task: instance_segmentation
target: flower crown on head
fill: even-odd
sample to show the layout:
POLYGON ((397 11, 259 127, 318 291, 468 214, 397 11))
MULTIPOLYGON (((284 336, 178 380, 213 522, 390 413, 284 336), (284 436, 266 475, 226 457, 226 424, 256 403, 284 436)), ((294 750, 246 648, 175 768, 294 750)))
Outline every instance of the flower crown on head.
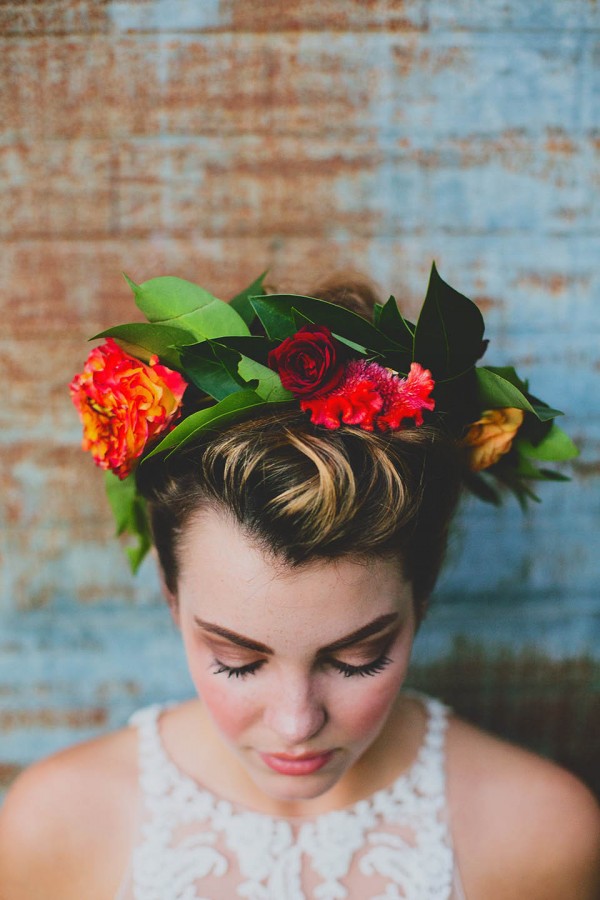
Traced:
POLYGON ((578 454, 574 443, 553 421, 561 413, 534 397, 512 367, 477 366, 486 349, 483 318, 477 306, 442 280, 433 263, 428 289, 416 325, 404 319, 393 295, 384 305, 376 304, 373 323, 343 307, 308 296, 261 293, 264 275, 227 303, 197 285, 175 277, 158 277, 138 285, 129 280, 137 305, 149 321, 116 326, 96 336, 106 341, 91 351, 83 369, 70 384, 71 395, 83 424, 83 447, 107 473, 106 486, 119 533, 131 533, 137 541, 127 552, 135 572, 151 543, 144 501, 136 490, 134 469, 147 457, 177 452, 203 432, 279 403, 283 407, 298 404, 315 425, 331 430, 346 426, 383 433, 423 424, 426 419, 440 419, 465 451, 465 483, 480 499, 499 504, 501 495, 483 471, 514 492, 523 506, 528 498, 537 499, 529 484, 530 480, 568 480, 561 474, 543 467, 545 462, 567 460, 578 454))

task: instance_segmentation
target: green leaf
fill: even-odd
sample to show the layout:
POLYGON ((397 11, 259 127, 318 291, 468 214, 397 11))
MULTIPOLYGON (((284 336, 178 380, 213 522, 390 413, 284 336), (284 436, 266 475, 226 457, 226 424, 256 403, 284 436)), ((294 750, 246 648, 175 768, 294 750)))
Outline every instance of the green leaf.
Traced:
POLYGON ((219 345, 238 351, 239 354, 248 356, 252 359, 265 365, 267 365, 269 351, 276 345, 263 337, 259 336, 234 336, 230 337, 221 337, 217 340, 219 345))
MULTIPOLYGON (((555 471, 544 468, 538 468, 526 457, 518 452, 517 459, 517 464, 513 466, 510 470, 505 470, 502 476, 510 485, 512 479, 519 484, 521 489, 530 489, 525 485, 524 478, 528 481, 570 481, 569 477, 555 471)), ((530 490, 530 496, 539 503, 541 499, 530 490)))
POLYGON ((525 395, 530 404, 529 411, 533 411, 537 418, 542 422, 547 422, 556 417, 564 415, 561 411, 550 407, 542 401, 530 394, 528 388, 529 386, 527 381, 523 381, 518 375, 514 367, 510 366, 502 367, 486 366, 485 369, 507 381, 525 395))
POLYGON ((513 470, 516 476, 524 478, 536 480, 543 479, 543 476, 538 468, 526 457, 519 454, 517 463, 513 470))
POLYGON ((252 324, 256 315, 249 299, 252 296, 262 294, 263 282, 268 270, 265 270, 251 285, 230 300, 229 304, 242 318, 249 328, 252 324))
POLYGON ((246 380, 238 374, 238 364, 241 357, 240 353, 211 341, 204 341, 182 351, 182 365, 188 378, 201 390, 218 401, 233 393, 248 387, 256 387, 248 385, 246 380))
POLYGON ((550 422, 554 417, 565 415, 562 411, 552 408, 547 404, 528 392, 527 395, 534 408, 539 419, 543 422, 550 422))
POLYGON ((522 380, 518 375, 514 367, 510 366, 499 367, 493 366, 485 366, 486 370, 495 374, 509 382, 520 391, 525 394, 528 392, 528 382, 522 380))
MULTIPOLYGON (((270 401, 281 401, 293 399, 293 395, 282 386, 279 375, 268 367, 243 354, 233 347, 217 341, 205 341, 190 348, 183 353, 182 358, 186 373, 192 380, 195 385, 218 401, 242 389, 251 389, 264 399, 270 401)), ((254 339, 248 338, 248 343, 254 339)))
POLYGON ((265 400, 252 390, 241 390, 226 397, 215 405, 192 414, 186 418, 172 431, 147 455, 146 459, 163 452, 168 451, 172 452, 190 442, 201 432, 210 428, 217 427, 232 419, 238 418, 241 412, 262 408, 266 405, 265 400))
POLYGON ((549 421, 555 418, 555 417, 565 415, 562 411, 552 408, 545 404, 531 403, 535 414, 540 421, 545 422, 549 421))
POLYGON ((379 315, 377 324, 378 328, 393 339, 398 344, 408 350, 412 350, 414 337, 415 326, 407 322, 402 314, 394 297, 390 296, 386 304, 382 307, 379 315))
POLYGON ((521 480, 514 479, 516 480, 507 486, 515 495, 520 505, 521 509, 525 512, 528 508, 528 501, 532 501, 537 503, 541 503, 541 498, 533 490, 530 486, 521 480))
POLYGON ((238 370, 241 377, 248 380, 257 381, 255 391, 260 397, 269 402, 280 402, 293 400, 293 394, 282 386, 280 377, 278 373, 259 363, 247 356, 242 355, 239 363, 238 370))
POLYGON ((128 535, 134 540, 125 548, 129 560, 131 569, 135 573, 151 546, 152 541, 145 501, 139 494, 136 487, 135 474, 130 474, 126 479, 120 480, 113 472, 105 472, 105 488, 115 521, 117 536, 128 535))
POLYGON ((122 481, 111 471, 106 471, 105 476, 105 489, 115 522, 117 535, 123 534, 128 528, 132 522, 133 508, 137 492, 136 491, 135 477, 131 475, 122 481))
POLYGON ((265 328, 267 334, 272 340, 281 341, 297 332, 295 314, 299 314, 310 321, 327 326, 334 333, 342 338, 375 351, 383 352, 389 349, 400 349, 399 344, 380 331, 371 323, 358 314, 330 302, 298 295, 276 294, 250 298, 251 302, 265 328))
POLYGON ((413 359, 432 371, 434 378, 439 381, 456 377, 471 368, 480 357, 483 349, 484 322, 477 306, 442 280, 433 263, 428 289, 415 329, 413 359))
MULTIPOLYGON (((532 476, 523 475, 514 467, 514 460, 508 465, 498 464, 490 469, 490 474, 494 476, 503 486, 514 494, 522 510, 526 511, 529 500, 539 503, 541 499, 534 492, 524 479, 532 476)), ((506 462, 507 458, 503 460, 506 462)))
POLYGON ((526 456, 541 461, 563 461, 573 459, 579 455, 579 451, 571 438, 554 422, 550 429, 541 441, 535 444, 526 439, 519 437, 516 443, 520 452, 526 456))
POLYGON ((253 296, 250 301, 252 306, 262 323, 269 338, 275 341, 281 341, 295 333, 296 329, 293 313, 293 306, 288 297, 282 298, 278 295, 253 296))
POLYGON ((511 382, 488 367, 476 367, 475 372, 477 380, 479 398, 482 409, 494 409, 511 407, 525 410, 537 416, 536 410, 522 391, 511 382))
POLYGON ((546 480, 562 482, 568 482, 572 479, 570 477, 558 472, 544 468, 539 470, 541 474, 544 478, 546 480))
POLYGON ((249 330, 244 320, 232 306, 216 298, 204 289, 186 280, 171 276, 158 277, 137 285, 125 276, 133 291, 137 305, 151 323, 159 323, 184 329, 192 334, 197 341, 227 335, 248 335, 249 330))
POLYGON ((484 476, 479 473, 472 472, 468 472, 464 477, 465 486, 479 499, 497 506, 501 505, 501 498, 498 492, 489 482, 484 476))
POLYGON ((180 355, 177 349, 193 343, 195 339, 191 333, 182 329, 162 324, 138 323, 131 323, 114 327, 95 335, 93 339, 99 339, 109 337, 116 339, 128 353, 137 358, 147 362, 152 355, 158 355, 162 363, 173 368, 179 368, 180 362, 180 355))
POLYGON ((315 323, 315 321, 304 313, 294 307, 293 307, 291 311, 295 331, 299 330, 303 327, 310 325, 321 324, 319 323, 315 323))
POLYGON ((134 510, 135 527, 129 530, 136 540, 132 545, 126 546, 125 550, 129 560, 131 571, 135 574, 143 560, 149 551, 152 545, 152 537, 145 504, 145 501, 138 495, 134 510))
POLYGON ((360 355, 367 356, 374 358, 379 356, 379 354, 362 345, 342 336, 336 332, 332 332, 333 336, 339 343, 343 344, 360 355))
MULTIPOLYGON (((349 339, 344 337, 338 333, 332 331, 333 337, 338 341, 361 355, 369 355, 370 352, 368 348, 349 339)), ((320 324, 315 322, 307 316, 295 308, 292 308, 292 315, 296 332, 306 325, 320 324)))

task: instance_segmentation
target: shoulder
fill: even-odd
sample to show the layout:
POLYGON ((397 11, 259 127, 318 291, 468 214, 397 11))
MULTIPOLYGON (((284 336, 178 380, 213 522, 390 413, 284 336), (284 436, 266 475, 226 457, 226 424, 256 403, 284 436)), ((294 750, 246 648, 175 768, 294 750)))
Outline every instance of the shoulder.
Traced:
POLYGON ((532 900, 550 900, 572 896, 585 900, 597 900, 600 896, 600 808, 590 791, 573 775, 551 762, 488 734, 453 717, 448 732, 448 781, 449 801, 456 851, 468 896, 507 900, 526 896, 532 900))
POLYGON ((128 728, 65 750, 35 764, 21 774, 9 792, 0 814, 0 883, 3 887, 2 900, 28 900, 79 897, 84 896, 93 900, 113 894, 126 864, 134 830, 137 784, 136 745, 134 730, 128 728))

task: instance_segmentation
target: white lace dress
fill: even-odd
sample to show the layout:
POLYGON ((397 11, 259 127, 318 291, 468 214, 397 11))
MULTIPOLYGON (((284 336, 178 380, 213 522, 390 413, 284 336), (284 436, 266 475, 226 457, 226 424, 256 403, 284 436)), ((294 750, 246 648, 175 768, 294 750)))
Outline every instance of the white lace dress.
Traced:
POLYGON ((412 766, 387 788, 350 807, 311 818, 283 819, 252 811, 219 798, 178 769, 166 752, 159 733, 160 706, 149 707, 135 714, 132 720, 139 730, 140 794, 140 828, 130 866, 115 900, 314 900, 464 900, 453 853, 447 810, 445 784, 445 739, 447 709, 435 699, 422 698, 429 717, 423 744, 412 766))

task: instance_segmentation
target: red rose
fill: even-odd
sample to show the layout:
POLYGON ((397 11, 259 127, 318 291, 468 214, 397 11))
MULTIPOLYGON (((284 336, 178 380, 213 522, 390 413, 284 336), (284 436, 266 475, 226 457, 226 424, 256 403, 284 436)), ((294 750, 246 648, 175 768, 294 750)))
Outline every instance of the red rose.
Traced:
POLYGON ((269 367, 278 372, 284 387, 298 397, 305 398, 319 396, 333 389, 339 382, 343 373, 343 365, 338 361, 336 343, 329 329, 324 326, 308 325, 303 327, 294 335, 285 339, 280 345, 269 353, 268 360, 269 367))

